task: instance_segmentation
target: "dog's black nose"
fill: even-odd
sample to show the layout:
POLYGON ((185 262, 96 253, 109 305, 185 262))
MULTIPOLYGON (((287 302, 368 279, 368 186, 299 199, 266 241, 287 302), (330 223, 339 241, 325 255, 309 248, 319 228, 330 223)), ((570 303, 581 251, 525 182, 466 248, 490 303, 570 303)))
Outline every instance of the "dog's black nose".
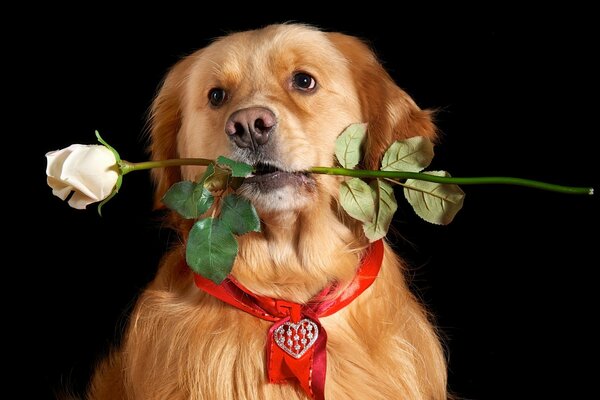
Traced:
POLYGON ((250 108, 242 109, 235 112, 230 116, 225 126, 225 132, 236 145, 241 148, 256 148, 267 143, 276 123, 276 118, 272 111, 266 108, 260 107, 252 107, 250 108))

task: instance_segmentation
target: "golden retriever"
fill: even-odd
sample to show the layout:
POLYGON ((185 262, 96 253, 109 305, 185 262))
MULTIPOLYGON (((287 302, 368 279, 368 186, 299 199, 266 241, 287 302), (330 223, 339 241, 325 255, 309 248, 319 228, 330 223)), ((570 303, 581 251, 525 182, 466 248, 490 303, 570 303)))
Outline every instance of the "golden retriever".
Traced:
MULTIPOLYGON (((409 96, 394 83, 366 44, 356 38, 338 33, 326 33, 305 25, 284 24, 228 35, 178 62, 167 75, 151 109, 151 150, 153 159, 226 156, 254 165, 268 166, 269 170, 246 181, 239 191, 257 207, 263 232, 239 236, 239 251, 232 273, 236 280, 256 294, 303 304, 330 283, 350 283, 368 243, 358 222, 346 216, 337 200, 340 177, 300 173, 311 166, 334 166, 334 144, 337 136, 352 123, 369 122, 362 168, 378 168, 383 153, 393 141, 420 134, 434 140, 436 133, 429 111, 419 109, 409 96)), ((247 314, 203 292, 194 285, 193 274, 186 266, 183 242, 166 255, 152 284, 142 293, 131 316, 122 345, 99 365, 90 385, 88 399, 262 399, 309 399, 298 383, 270 384, 266 376, 265 339, 272 323, 247 314)), ((373 285, 346 307, 320 321, 328 336, 325 393, 326 399, 447 399, 445 360, 440 342, 423 306, 412 295, 403 276, 404 265, 386 243, 381 270, 373 285)), ((173 182, 198 179, 203 167, 186 167, 155 170, 157 202, 173 182)), ((184 243, 191 224, 170 216, 184 243)))

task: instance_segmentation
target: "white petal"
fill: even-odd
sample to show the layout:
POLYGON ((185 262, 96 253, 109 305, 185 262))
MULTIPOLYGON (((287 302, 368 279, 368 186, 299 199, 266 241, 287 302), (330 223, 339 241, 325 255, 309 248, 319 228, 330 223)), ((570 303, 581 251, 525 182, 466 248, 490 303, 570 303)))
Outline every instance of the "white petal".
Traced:
POLYGON ((47 176, 47 181, 48 185, 52 188, 52 193, 56 196, 63 200, 65 200, 68 196, 73 190, 72 186, 67 185, 63 182, 51 176, 47 176))
POLYGON ((73 152, 84 147, 83 145, 75 144, 66 148, 46 153, 47 163, 46 173, 47 175, 47 183, 52 189, 53 194, 63 200, 65 200, 73 190, 73 187, 60 179, 64 162, 73 152))
POLYGON ((74 192, 72 197, 69 199, 68 204, 72 207, 78 209, 85 209, 87 205, 88 205, 97 201, 99 200, 93 199, 79 192, 74 192))
POLYGON ((68 156, 75 150, 82 147, 86 146, 78 144, 74 144, 66 148, 46 153, 47 163, 46 174, 53 177, 58 179, 60 177, 63 165, 68 156))

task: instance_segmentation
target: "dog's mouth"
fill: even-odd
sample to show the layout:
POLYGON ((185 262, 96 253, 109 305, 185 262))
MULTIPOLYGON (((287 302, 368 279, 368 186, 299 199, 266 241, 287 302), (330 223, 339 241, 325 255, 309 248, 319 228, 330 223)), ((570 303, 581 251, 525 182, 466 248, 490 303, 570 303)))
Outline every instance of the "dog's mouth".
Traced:
POLYGON ((244 184, 252 185, 263 191, 268 191, 284 187, 289 185, 296 186, 314 185, 314 180, 310 173, 303 171, 291 171, 285 170, 271 163, 259 162, 254 166, 255 172, 245 179, 244 184))

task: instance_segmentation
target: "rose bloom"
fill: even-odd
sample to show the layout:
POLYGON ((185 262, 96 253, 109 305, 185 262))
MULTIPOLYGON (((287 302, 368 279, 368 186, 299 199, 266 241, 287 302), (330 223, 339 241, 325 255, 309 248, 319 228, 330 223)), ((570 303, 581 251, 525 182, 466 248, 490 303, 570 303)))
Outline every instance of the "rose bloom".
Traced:
POLYGON ((72 207, 78 209, 85 209, 87 205, 104 200, 111 194, 116 184, 119 175, 115 156, 111 150, 101 145, 88 145, 74 144, 66 148, 46 153, 47 163, 47 183, 52 189, 54 195, 64 200, 72 193, 68 203, 72 207))

